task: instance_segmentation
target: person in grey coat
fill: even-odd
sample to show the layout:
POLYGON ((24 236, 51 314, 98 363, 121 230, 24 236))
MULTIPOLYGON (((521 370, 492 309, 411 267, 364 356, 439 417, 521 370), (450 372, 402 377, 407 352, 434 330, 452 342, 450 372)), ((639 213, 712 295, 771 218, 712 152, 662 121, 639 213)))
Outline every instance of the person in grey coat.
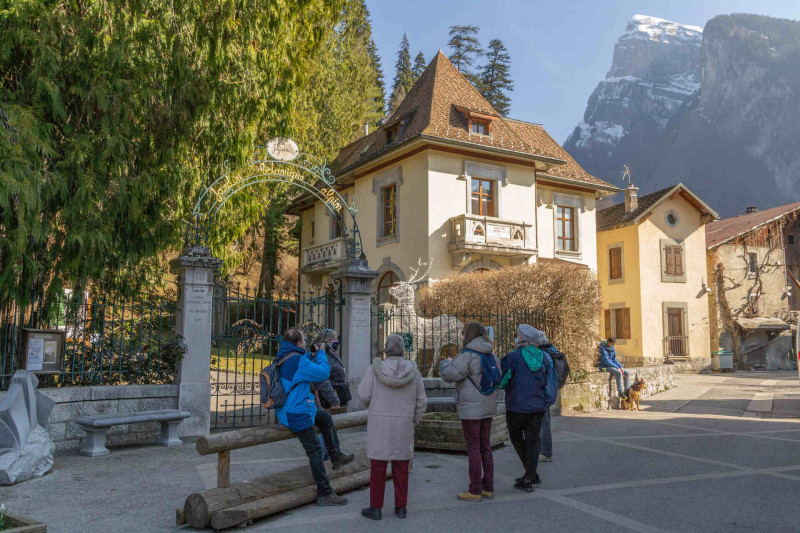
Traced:
POLYGON ((482 378, 481 353, 494 357, 493 346, 483 325, 477 322, 471 322, 465 325, 462 333, 464 350, 453 359, 445 359, 440 362, 439 371, 440 377, 445 381, 455 383, 458 413, 461 421, 467 447, 470 479, 469 491, 457 494, 458 499, 468 501, 479 501, 484 498, 493 499, 493 453, 490 445, 492 420, 496 414, 497 390, 488 395, 482 394, 478 388, 482 378))

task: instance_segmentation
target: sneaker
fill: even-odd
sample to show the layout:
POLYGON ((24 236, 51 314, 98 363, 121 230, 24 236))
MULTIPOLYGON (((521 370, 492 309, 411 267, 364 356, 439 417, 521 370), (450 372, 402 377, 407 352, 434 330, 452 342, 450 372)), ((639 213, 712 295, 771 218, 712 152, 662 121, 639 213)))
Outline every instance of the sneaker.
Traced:
POLYGON ((533 482, 532 483, 533 485, 537 485, 542 484, 542 481, 539 475, 537 474, 533 482))
POLYGON ((482 500, 482 495, 477 495, 467 492, 463 492, 465 493, 460 493, 457 495, 457 499, 465 501, 468 501, 477 502, 482 500))
POLYGON ((533 492, 534 490, 533 484, 527 478, 523 477, 518 479, 516 483, 514 484, 514 488, 520 490, 527 492, 533 492))
POLYGON ((324 496, 318 496, 317 501, 317 506, 339 506, 347 504, 347 498, 340 496, 335 493, 331 493, 330 495, 324 496))
POLYGON ((361 509, 361 515, 372 520, 379 521, 383 518, 382 517, 381 508, 376 508, 369 507, 361 509))
POLYGON ((552 462, 553 460, 551 456, 541 455, 540 454, 538 461, 539 462, 541 463, 552 462))
POLYGON ((482 497, 486 499, 493 499, 494 497, 494 493, 491 491, 482 491, 482 497))
POLYGON ((407 515, 407 509, 405 508, 395 508, 395 515, 400 519, 405 519, 407 515))
POLYGON ((332 468, 333 472, 334 471, 338 470, 344 466, 354 461, 356 455, 352 454, 340 454, 336 460, 331 460, 332 468))
POLYGON ((619 396, 620 400, 628 400, 628 398, 624 393, 620 393, 619 396))

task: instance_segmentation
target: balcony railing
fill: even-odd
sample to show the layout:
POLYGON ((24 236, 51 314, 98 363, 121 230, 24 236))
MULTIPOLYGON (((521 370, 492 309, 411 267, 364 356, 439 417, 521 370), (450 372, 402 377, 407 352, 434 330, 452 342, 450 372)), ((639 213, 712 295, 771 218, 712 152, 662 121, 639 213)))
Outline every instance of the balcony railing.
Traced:
POLYGON ((343 237, 307 247, 303 249, 303 270, 307 272, 321 272, 333 270, 339 267, 341 263, 346 257, 345 241, 343 237))
POLYGON ((666 359, 679 360, 689 358, 689 341, 688 336, 668 336, 663 339, 664 345, 664 354, 666 359))
POLYGON ((449 247, 450 252, 467 252, 472 251, 489 255, 530 256, 536 252, 535 243, 535 236, 531 230, 532 224, 476 215, 464 214, 450 218, 449 247))

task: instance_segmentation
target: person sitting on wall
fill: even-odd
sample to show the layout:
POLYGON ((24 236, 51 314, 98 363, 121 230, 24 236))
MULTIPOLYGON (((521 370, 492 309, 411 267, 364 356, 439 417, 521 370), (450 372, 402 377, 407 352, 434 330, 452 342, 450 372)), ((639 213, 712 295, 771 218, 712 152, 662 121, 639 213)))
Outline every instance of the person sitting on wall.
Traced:
POLYGON ((323 381, 329 378, 330 368, 326 355, 327 344, 318 347, 315 354, 306 354, 304 334, 298 328, 291 328, 284 333, 277 357, 284 360, 280 368, 280 379, 287 396, 285 404, 275 410, 280 423, 288 427, 298 439, 308 456, 313 478, 317 486, 317 504, 323 506, 347 504, 347 499, 336 494, 330 484, 325 468, 322 449, 315 430, 315 425, 320 430, 334 469, 354 461, 354 454, 343 454, 336 446, 333 435, 335 430, 332 417, 328 411, 317 408, 314 395, 311 389, 311 383, 323 381))
POLYGON ((607 369, 607 371, 614 375, 620 399, 626 400, 625 392, 629 386, 629 373, 617 359, 615 351, 616 340, 613 336, 608 338, 599 345, 599 370, 607 369))

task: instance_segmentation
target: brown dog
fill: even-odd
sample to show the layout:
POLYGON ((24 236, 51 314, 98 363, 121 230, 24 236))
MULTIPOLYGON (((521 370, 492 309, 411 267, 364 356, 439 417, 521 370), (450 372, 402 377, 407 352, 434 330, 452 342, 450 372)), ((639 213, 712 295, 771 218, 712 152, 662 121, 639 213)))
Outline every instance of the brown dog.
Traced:
POLYGON ((636 378, 633 384, 626 391, 627 400, 621 400, 621 409, 628 410, 640 410, 639 403, 641 392, 646 386, 644 379, 636 378))

